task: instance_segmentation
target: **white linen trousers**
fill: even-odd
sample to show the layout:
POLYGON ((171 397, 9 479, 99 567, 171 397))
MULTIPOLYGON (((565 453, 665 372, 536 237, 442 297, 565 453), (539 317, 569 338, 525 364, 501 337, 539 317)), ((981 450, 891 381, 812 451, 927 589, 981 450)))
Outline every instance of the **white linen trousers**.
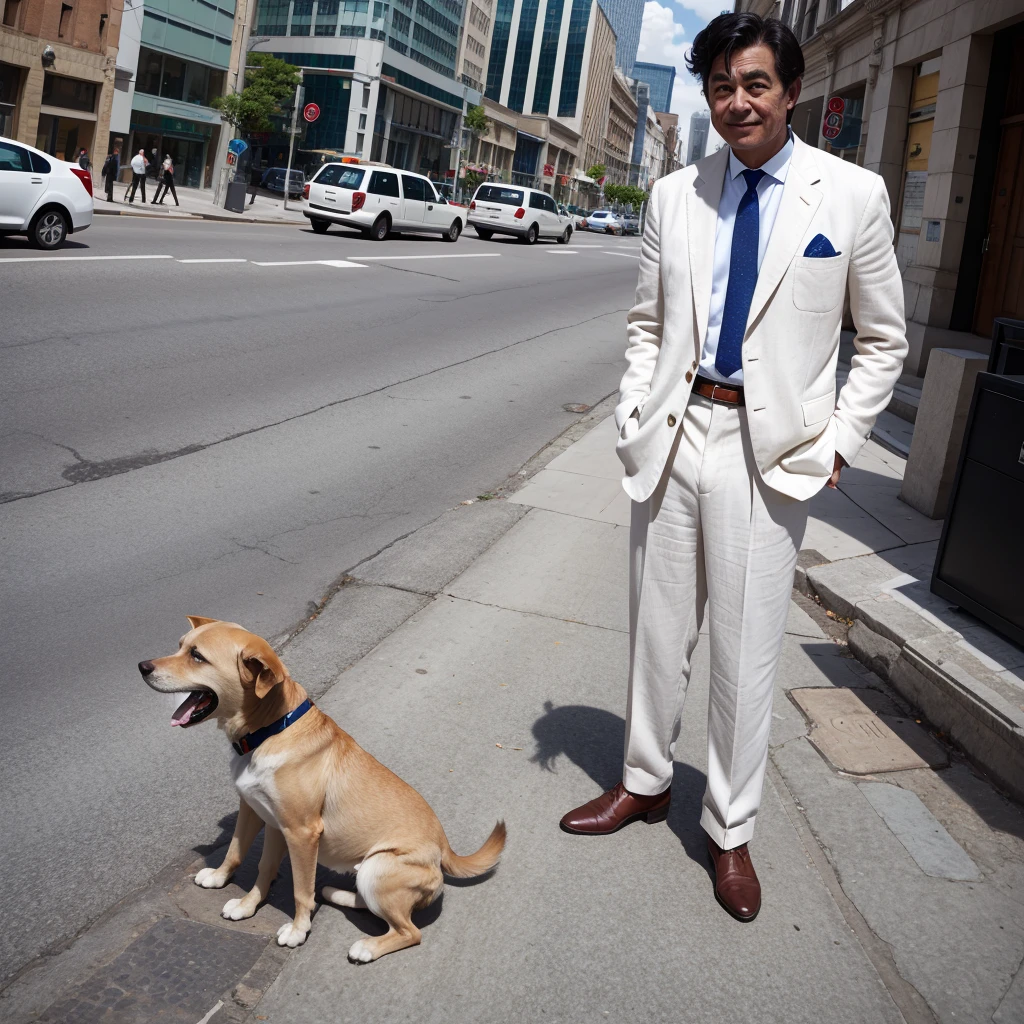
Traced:
POLYGON ((629 792, 653 796, 671 786, 673 760, 694 651, 707 606, 709 612, 710 688, 708 723, 708 773, 701 825, 721 849, 731 849, 750 840, 760 802, 767 758, 774 679, 782 647, 795 568, 807 520, 808 502, 789 497, 764 485, 753 459, 745 408, 691 395, 660 483, 648 500, 632 504, 630 547, 630 668, 623 782, 629 792))

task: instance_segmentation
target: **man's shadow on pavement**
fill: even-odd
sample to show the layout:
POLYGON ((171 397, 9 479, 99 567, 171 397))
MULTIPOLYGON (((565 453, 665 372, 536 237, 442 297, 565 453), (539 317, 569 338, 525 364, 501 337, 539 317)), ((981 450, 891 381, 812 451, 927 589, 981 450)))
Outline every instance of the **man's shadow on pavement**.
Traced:
MULTIPOLYGON (((610 789, 621 781, 625 730, 624 718, 602 709, 581 705, 555 706, 550 700, 544 703, 544 714, 535 721, 532 732, 538 748, 530 760, 553 773, 559 756, 565 755, 595 782, 599 793, 610 789)), ((691 765, 675 761, 672 788, 672 800, 667 824, 679 839, 688 856, 710 873, 706 834, 699 824, 707 775, 691 765)))

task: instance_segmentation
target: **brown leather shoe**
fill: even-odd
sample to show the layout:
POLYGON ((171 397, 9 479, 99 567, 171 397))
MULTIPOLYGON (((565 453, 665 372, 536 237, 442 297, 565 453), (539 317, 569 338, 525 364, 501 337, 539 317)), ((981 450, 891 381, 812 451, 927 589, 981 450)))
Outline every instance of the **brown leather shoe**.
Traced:
POLYGON ((752 864, 747 844, 728 850, 722 850, 709 836, 708 849, 715 872, 715 895, 722 907, 736 919, 745 922, 752 921, 759 912, 761 904, 760 884, 752 864))
POLYGON ((560 826, 563 830, 574 834, 595 835, 605 835, 613 833, 633 821, 643 818, 649 823, 665 821, 669 810, 671 793, 670 789, 654 796, 643 796, 629 793, 620 781, 613 789, 569 812, 561 819, 560 826))

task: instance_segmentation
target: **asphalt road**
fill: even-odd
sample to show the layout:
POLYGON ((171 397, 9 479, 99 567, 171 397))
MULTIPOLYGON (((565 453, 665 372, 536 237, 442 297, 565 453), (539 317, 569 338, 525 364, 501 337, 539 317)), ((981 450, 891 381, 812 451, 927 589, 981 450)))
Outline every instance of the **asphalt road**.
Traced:
POLYGON ((191 613, 236 620, 271 638, 291 629, 344 571, 455 505, 498 485, 576 418, 564 404, 592 405, 616 389, 623 364, 624 320, 635 282, 638 241, 581 235, 568 247, 462 238, 456 245, 411 236, 376 244, 336 230, 322 237, 298 227, 100 218, 56 255, 42 255, 19 239, 0 239, 3 309, 0 326, 0 540, 4 730, 0 777, 0 984, 46 948, 67 939, 170 862, 221 836, 218 821, 233 808, 224 740, 217 730, 171 730, 171 704, 142 685, 135 663, 173 651, 191 613))

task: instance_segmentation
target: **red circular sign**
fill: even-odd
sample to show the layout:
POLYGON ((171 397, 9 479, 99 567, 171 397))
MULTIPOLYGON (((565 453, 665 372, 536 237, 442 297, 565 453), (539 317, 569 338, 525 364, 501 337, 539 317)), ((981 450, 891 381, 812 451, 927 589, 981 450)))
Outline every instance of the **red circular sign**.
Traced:
POLYGON ((845 100, 841 97, 835 96, 830 98, 827 105, 829 112, 842 114, 845 109, 845 100))
POLYGON ((308 122, 313 122, 317 120, 320 115, 320 109, 317 103, 310 103, 306 104, 303 110, 303 117, 308 122))

